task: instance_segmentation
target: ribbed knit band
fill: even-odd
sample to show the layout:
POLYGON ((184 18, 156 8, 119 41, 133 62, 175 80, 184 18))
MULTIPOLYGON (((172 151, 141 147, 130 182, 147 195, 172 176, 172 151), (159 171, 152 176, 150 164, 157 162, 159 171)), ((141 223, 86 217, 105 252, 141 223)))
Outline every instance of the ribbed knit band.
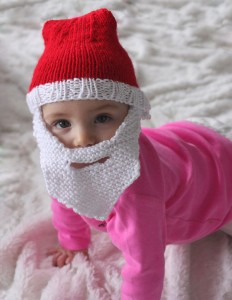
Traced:
POLYGON ((44 104, 61 100, 87 99, 103 99, 114 100, 134 105, 141 108, 146 114, 149 109, 148 101, 138 87, 132 62, 124 48, 120 45, 117 34, 117 24, 115 19, 111 12, 106 9, 101 9, 87 14, 83 16, 70 19, 60 20, 51 20, 46 22, 42 32, 45 44, 45 48, 43 53, 39 60, 34 72, 27 96, 27 101, 31 111, 35 108, 44 104))
POLYGON ((30 111, 34 114, 35 109, 45 104, 59 101, 80 100, 91 99, 108 100, 112 100, 123 103, 133 106, 137 107, 141 114, 141 118, 146 119, 150 117, 149 113, 150 105, 147 99, 142 91, 138 88, 130 86, 126 84, 106 79, 107 80, 97 79, 76 79, 51 83, 50 83, 36 87, 27 95, 27 101, 30 111))

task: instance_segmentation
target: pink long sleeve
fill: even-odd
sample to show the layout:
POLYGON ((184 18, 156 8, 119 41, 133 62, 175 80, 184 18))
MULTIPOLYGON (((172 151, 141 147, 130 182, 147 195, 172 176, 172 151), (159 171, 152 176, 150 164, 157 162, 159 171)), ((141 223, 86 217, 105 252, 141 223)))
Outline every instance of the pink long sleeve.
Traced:
POLYGON ((122 274, 123 282, 121 292, 121 300, 130 300, 134 299, 138 300, 151 299, 158 300, 161 296, 163 286, 164 268, 164 253, 166 242, 164 203, 152 197, 143 197, 142 194, 138 202, 138 195, 125 193, 124 198, 123 205, 120 203, 116 205, 107 226, 108 233, 111 238, 113 243, 121 250, 125 259, 125 264, 122 270, 122 274))
POLYGON ((58 239, 61 246, 67 249, 72 250, 76 250, 87 249, 90 243, 90 229, 87 223, 83 220, 81 216, 76 213, 71 209, 67 208, 56 200, 55 198, 52 198, 52 208, 53 216, 52 218, 53 224, 56 229, 58 233, 58 239))

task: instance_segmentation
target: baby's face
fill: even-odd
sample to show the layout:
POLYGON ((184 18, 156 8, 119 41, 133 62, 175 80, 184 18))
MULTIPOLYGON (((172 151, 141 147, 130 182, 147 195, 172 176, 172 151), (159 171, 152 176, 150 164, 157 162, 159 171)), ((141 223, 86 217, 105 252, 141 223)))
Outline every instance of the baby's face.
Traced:
POLYGON ((129 106, 115 101, 103 100, 74 100, 72 101, 61 101, 44 105, 42 107, 42 112, 43 118, 49 131, 55 136, 68 148, 85 147, 91 146, 103 141, 108 140, 113 137, 116 131, 128 113, 129 106))

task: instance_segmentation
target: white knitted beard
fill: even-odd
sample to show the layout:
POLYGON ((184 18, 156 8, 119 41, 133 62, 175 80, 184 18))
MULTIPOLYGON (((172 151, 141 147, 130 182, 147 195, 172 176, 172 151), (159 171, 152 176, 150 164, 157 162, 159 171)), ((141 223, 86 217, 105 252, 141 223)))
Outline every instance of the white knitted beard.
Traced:
POLYGON ((140 130, 140 115, 138 111, 135 107, 131 107, 124 121, 120 126, 112 138, 90 147, 82 148, 67 148, 54 136, 48 131, 42 118, 40 109, 35 111, 33 120, 34 128, 34 134, 37 140, 40 151, 40 158, 41 166, 49 195, 55 198, 67 207, 72 209, 79 214, 92 218, 103 220, 107 218, 118 199, 125 189, 133 183, 140 176, 139 149, 138 141, 140 130), (81 169, 72 168, 70 163, 94 163, 81 169), (103 158, 108 158, 104 163, 95 162, 103 158))

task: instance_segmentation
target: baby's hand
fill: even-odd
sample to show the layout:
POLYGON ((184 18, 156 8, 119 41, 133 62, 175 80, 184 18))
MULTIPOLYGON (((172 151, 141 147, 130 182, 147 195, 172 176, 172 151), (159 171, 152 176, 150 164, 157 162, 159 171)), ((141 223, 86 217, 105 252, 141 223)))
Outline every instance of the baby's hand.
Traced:
POLYGON ((79 253, 83 253, 88 259, 88 251, 87 249, 79 250, 69 250, 62 247, 58 247, 48 251, 48 255, 53 255, 53 257, 52 262, 53 266, 60 267, 60 268, 72 262, 73 258, 74 258, 75 254, 79 253))

